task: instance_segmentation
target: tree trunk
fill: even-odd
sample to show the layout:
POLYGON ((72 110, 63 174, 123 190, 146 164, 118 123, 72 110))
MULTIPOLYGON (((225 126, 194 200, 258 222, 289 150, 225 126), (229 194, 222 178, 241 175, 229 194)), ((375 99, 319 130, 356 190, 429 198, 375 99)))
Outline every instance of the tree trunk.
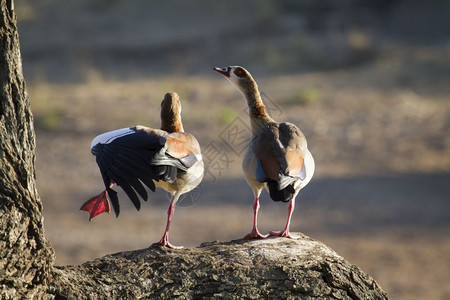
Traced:
POLYGON ((0 97, 0 295, 1 299, 28 297, 42 294, 47 283, 54 260, 54 252, 44 234, 41 201, 37 192, 35 181, 35 140, 32 115, 30 109, 30 105, 23 76, 19 40, 13 1, 9 0, 0 0, 0 82, 1 86, 0 97))

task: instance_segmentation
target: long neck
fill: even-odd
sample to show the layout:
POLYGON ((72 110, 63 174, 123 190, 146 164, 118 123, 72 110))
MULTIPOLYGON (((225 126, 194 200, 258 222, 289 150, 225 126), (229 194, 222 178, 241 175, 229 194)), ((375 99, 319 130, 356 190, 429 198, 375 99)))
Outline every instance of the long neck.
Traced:
POLYGON ((253 133, 255 133, 264 125, 268 123, 275 122, 267 113, 265 109, 265 106, 262 101, 257 85, 254 81, 251 86, 247 86, 243 93, 248 105, 250 120, 253 133))
POLYGON ((175 114, 168 117, 163 117, 162 115, 161 122, 161 129, 165 131, 170 133, 177 132, 184 132, 184 129, 182 124, 181 117, 177 114, 175 114))

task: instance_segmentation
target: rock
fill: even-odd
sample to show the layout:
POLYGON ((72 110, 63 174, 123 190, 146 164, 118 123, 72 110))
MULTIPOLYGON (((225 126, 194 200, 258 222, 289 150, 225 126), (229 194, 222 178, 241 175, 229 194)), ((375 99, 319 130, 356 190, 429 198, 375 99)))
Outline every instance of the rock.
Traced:
POLYGON ((327 299, 387 299, 387 295, 375 281, 356 266, 349 263, 324 244, 299 233, 300 240, 292 240, 284 238, 270 238, 262 240, 238 240, 227 242, 213 242, 203 243, 199 247, 179 250, 173 250, 154 245, 146 249, 116 253, 76 266, 55 267, 53 279, 47 292, 59 299, 135 299, 140 298, 171 299, 178 298, 182 299, 239 298, 257 299, 261 298, 286 299, 293 298, 310 299, 314 298, 327 299))

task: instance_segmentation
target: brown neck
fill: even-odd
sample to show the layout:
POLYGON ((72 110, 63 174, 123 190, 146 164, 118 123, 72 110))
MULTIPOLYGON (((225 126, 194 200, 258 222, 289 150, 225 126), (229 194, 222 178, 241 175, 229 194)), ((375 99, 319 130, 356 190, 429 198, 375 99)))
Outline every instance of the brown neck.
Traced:
POLYGON ((259 128, 268 123, 275 122, 267 113, 259 92, 257 84, 253 80, 252 85, 250 85, 245 88, 245 92, 243 92, 245 98, 247 102, 251 122, 252 130, 255 134, 259 128))
POLYGON ((184 130, 181 119, 182 118, 177 115, 173 115, 166 117, 162 116, 161 121, 161 130, 163 130, 170 133, 177 132, 184 132, 184 130))

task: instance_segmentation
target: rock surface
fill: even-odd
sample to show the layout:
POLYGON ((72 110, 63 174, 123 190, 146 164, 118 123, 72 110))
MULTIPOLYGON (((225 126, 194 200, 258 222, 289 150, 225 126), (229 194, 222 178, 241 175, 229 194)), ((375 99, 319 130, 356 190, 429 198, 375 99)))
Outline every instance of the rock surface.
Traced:
POLYGON ((358 268, 348 262, 322 243, 300 234, 300 240, 293 240, 282 238, 271 238, 263 240, 238 240, 227 242, 214 242, 204 243, 198 247, 179 250, 173 250, 154 245, 146 249, 116 253, 76 266, 55 267, 54 278, 47 292, 59 299, 136 299, 141 298, 172 299, 176 298, 185 299, 235 298, 257 299, 261 298, 286 299, 292 298, 311 299, 387 299, 387 295, 373 279, 358 268))

